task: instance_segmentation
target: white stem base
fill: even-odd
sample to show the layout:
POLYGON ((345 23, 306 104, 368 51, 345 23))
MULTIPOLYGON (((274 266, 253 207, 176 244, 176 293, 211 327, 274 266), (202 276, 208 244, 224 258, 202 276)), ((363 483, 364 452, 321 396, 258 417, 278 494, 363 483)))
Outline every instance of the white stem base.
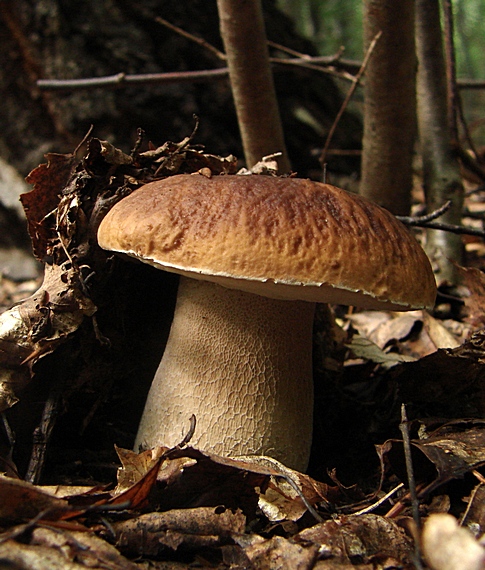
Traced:
POLYGON ((173 446, 179 443, 188 429, 190 415, 195 414, 197 423, 191 445, 226 456, 249 455, 254 454, 272 456, 290 467, 303 471, 307 466, 310 450, 313 419, 312 336, 314 304, 302 301, 282 301, 224 288, 215 284, 182 277, 172 327, 164 355, 151 387, 134 447, 150 448, 159 445, 173 446))

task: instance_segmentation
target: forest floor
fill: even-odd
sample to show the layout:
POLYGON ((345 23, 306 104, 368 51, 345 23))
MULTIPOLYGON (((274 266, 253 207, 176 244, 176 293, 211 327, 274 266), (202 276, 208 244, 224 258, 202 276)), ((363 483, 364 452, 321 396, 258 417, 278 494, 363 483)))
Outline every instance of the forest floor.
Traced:
MULTIPOLYGON (((48 436, 41 442, 42 474, 27 481, 16 463, 14 430, 10 431, 8 410, 4 415, 0 455, 4 476, 0 476, 0 567, 35 569, 125 568, 350 569, 432 568, 436 570, 485 568, 485 548, 481 542, 485 521, 485 310, 485 245, 482 237, 465 236, 466 267, 457 267, 463 283, 452 290, 442 286, 434 312, 351 311, 340 307, 332 308, 332 325, 324 334, 332 340, 330 353, 326 348, 315 375, 325 382, 325 389, 317 389, 317 404, 326 408, 321 430, 330 430, 330 436, 315 435, 325 441, 315 444, 309 474, 298 473, 268 458, 227 459, 192 448, 189 441, 173 449, 158 448, 138 454, 122 447, 69 449, 69 439, 57 437, 54 451, 48 436)), ((82 181, 89 174, 98 186, 82 186, 92 196, 105 198, 116 177, 141 179, 163 163, 169 173, 191 164, 190 168, 230 169, 227 163, 186 146, 147 150, 134 171, 128 160, 111 147, 91 145, 82 162, 68 157, 57 162, 55 181, 52 177, 53 163, 31 176, 38 188, 29 201, 28 221, 42 227, 34 241, 34 251, 48 253, 70 279, 62 293, 87 320, 93 313, 87 299, 74 296, 70 287, 77 277, 66 270, 65 257, 73 254, 70 244, 76 242, 77 263, 100 264, 72 238, 86 216, 91 220, 97 209, 91 205, 88 212, 77 189, 58 198, 58 179, 82 181), (57 211, 55 222, 45 220, 53 205, 57 211), (42 187, 45 203, 33 205, 42 187), (44 197, 50 188, 53 202, 44 197)), ((35 365, 47 353, 54 353, 66 338, 78 333, 81 321, 57 322, 56 334, 42 332, 36 312, 48 306, 38 295, 41 279, 17 283, 4 276, 0 282, 0 307, 5 316, 16 306, 24 306, 31 323, 19 338, 32 345, 22 345, 22 366, 28 359, 35 382, 35 365), (34 305, 22 305, 27 296, 34 295, 34 305)), ((485 218, 485 193, 475 184, 467 183, 464 224, 481 229, 485 218)), ((0 351, 11 354, 0 323, 0 351)), ((1 385, 3 399, 10 388, 4 375, 1 385)), ((8 370, 17 370, 17 364, 8 363, 8 370)))

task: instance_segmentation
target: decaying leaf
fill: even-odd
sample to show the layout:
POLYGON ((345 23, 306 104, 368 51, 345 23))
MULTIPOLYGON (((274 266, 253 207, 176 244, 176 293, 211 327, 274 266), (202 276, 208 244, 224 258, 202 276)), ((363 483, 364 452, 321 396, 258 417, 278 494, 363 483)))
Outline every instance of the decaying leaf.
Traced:
POLYGON ((318 545, 310 543, 298 543, 292 540, 277 536, 275 536, 269 539, 263 540, 252 539, 252 543, 245 546, 244 552, 252 565, 252 568, 270 569, 275 568, 289 568, 297 570, 309 570, 313 568, 318 558, 318 545))
POLYGON ((321 568, 339 568, 344 565, 350 565, 357 562, 361 564, 370 564, 373 568, 378 567, 387 568, 398 567, 402 568, 404 562, 410 565, 406 567, 412 568, 411 562, 413 550, 413 546, 410 538, 406 536, 403 530, 393 521, 377 515, 368 514, 359 516, 343 516, 316 525, 300 532, 295 538, 298 542, 318 545, 320 558, 328 563, 321 568), (382 565, 375 566, 371 563, 380 561, 382 565))
POLYGON ((458 269, 459 273, 465 284, 469 292, 469 295, 464 297, 464 301, 468 314, 468 320, 477 328, 481 328, 485 326, 485 276, 482 270, 472 267, 467 268, 459 266, 458 269))
POLYGON ((113 528, 116 534, 116 543, 121 552, 127 555, 134 556, 159 557, 163 553, 168 551, 189 550, 219 546, 226 543, 233 535, 245 533, 246 518, 238 509, 234 512, 223 507, 201 507, 199 508, 175 509, 165 512, 153 512, 113 524, 113 528))
POLYGON ((43 519, 50 520, 56 520, 62 516, 73 512, 73 509, 66 500, 55 497, 41 490, 37 487, 29 483, 0 475, 0 524, 16 522, 27 522, 41 515, 43 519))
MULTIPOLYGON (((417 480, 424 483, 431 488, 436 488, 437 486, 453 479, 461 478, 467 473, 485 464, 485 422, 480 420, 463 421, 449 422, 435 430, 425 438, 411 440, 414 471, 417 480)), ((403 481, 407 481, 402 441, 396 440, 389 440, 380 447, 380 453, 386 456, 394 471, 403 481)))
POLYGON ((461 413, 456 404, 461 394, 468 391, 467 406, 469 411, 464 413, 462 417, 473 415, 481 416, 485 410, 485 400, 483 394, 483 390, 485 375, 485 330, 478 330, 465 343, 454 349, 441 349, 423 358, 416 362, 406 363, 393 368, 389 374, 398 383, 402 401, 411 402, 431 402, 435 405, 453 405, 456 413, 461 413), (473 400, 470 399, 470 389, 475 393, 473 400), (470 403, 477 407, 471 411, 470 403))
POLYGON ((51 237, 51 229, 48 218, 55 210, 59 202, 59 196, 71 177, 77 164, 75 154, 61 154, 51 153, 46 155, 47 163, 39 166, 30 173, 26 179, 28 183, 33 185, 33 190, 21 196, 21 201, 27 216, 29 233, 31 237, 34 255, 40 260, 44 260, 48 250, 49 241, 51 237))
POLYGON ((152 450, 148 450, 138 453, 115 446, 117 454, 122 464, 117 473, 118 484, 112 495, 117 495, 130 488, 146 475, 155 465, 160 464, 160 459, 163 454, 169 448, 156 448, 152 450))
POLYGON ((138 566, 121 555, 115 547, 91 533, 44 528, 35 528, 32 532, 32 538, 28 544, 11 540, 0 543, 0 558, 4 566, 10 568, 28 568, 38 570, 81 570, 87 568, 94 570, 136 570, 138 566))
POLYGON ((392 352, 386 352, 367 338, 356 334, 347 345, 355 356, 373 362, 383 365, 383 367, 387 368, 403 362, 413 362, 416 360, 413 356, 403 355, 392 352))

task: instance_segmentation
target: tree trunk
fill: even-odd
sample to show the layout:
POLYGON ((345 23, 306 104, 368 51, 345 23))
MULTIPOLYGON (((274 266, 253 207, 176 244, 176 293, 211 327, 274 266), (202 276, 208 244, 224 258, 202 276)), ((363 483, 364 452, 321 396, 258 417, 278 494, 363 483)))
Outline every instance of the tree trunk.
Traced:
POLYGON ((218 0, 218 6, 221 32, 226 52, 231 84, 247 166, 251 167, 265 156, 279 151, 283 154, 278 159, 280 173, 288 172, 291 168, 286 150, 269 58, 262 8, 260 0, 242 0, 238 2, 231 0, 218 0))
MULTIPOLYGON (((428 210, 433 211, 451 199, 453 205, 439 220, 453 224, 460 224, 463 199, 463 188, 458 163, 452 149, 450 126, 448 119, 449 112, 447 99, 446 72, 443 52, 439 2, 435 0, 416 0, 416 38, 418 59, 419 63, 417 85, 419 134, 423 166, 423 182, 428 210)), ((456 280, 456 270, 450 260, 461 263, 463 252, 461 236, 438 230, 428 230, 426 247, 429 255, 434 259, 438 272, 438 282, 454 284, 456 280)))
POLYGON ((409 213, 412 185, 412 161, 415 136, 415 82, 416 64, 414 38, 414 4, 412 0, 366 0, 364 15, 364 41, 367 48, 378 33, 382 33, 370 58, 365 77, 364 96, 364 126, 361 194, 378 203, 395 214, 405 215, 409 213))

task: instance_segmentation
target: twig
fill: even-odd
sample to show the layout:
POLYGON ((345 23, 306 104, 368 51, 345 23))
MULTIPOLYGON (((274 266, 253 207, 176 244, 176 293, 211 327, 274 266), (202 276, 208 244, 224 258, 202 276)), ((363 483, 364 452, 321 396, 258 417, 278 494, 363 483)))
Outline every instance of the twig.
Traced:
POLYGON ((361 515, 366 514, 373 511, 385 502, 396 493, 396 492, 404 487, 404 483, 400 483, 394 488, 374 503, 371 505, 359 511, 352 513, 354 515, 361 515))
POLYGON ((362 64, 357 74, 353 79, 353 82, 329 131, 325 144, 320 157, 320 162, 322 165, 326 163, 326 158, 329 147, 337 126, 354 93, 361 78, 364 73, 371 55, 382 33, 380 30, 372 40, 366 53, 362 64))
MULTIPOLYGON (((414 523, 419 533, 421 526, 421 521, 419 511, 419 502, 416 489, 416 484, 414 476, 414 470, 412 460, 407 414, 404 402, 401 406, 401 421, 399 428, 402 434, 405 459, 406 471, 407 475, 409 492, 411 497, 411 504, 414 523)), ((418 537, 415 537, 414 546, 415 544, 415 564, 418 570, 422 569, 420 545, 419 542, 418 537)))
POLYGON ((418 225, 422 223, 429 222, 439 217, 443 214, 450 208, 452 204, 451 200, 448 200, 444 205, 430 213, 422 216, 415 216, 417 217, 409 216, 396 216, 401 222, 409 226, 418 225))
POLYGON ((307 54, 297 51, 293 49, 270 40, 267 41, 268 46, 269 46, 282 52, 297 58, 311 59, 311 56, 307 54))
POLYGON ((457 81, 457 86, 461 89, 480 90, 485 89, 485 81, 483 80, 467 79, 460 79, 458 80, 457 81))
POLYGON ((459 522, 460 526, 464 526, 466 520, 473 504, 479 489, 483 488, 485 481, 482 475, 478 471, 474 470, 471 472, 478 478, 479 482, 474 488, 471 493, 465 511, 461 517, 459 522))
POLYGON ((292 477, 287 474, 279 473, 277 476, 281 478, 287 482, 297 493, 300 499, 308 511, 314 518, 318 523, 324 522, 324 520, 308 500, 296 482, 292 477))
MULTIPOLYGON (((83 90, 97 88, 119 88, 151 84, 193 83, 227 78, 229 73, 227 66, 214 69, 178 72, 169 72, 145 74, 127 74, 123 72, 117 74, 106 76, 76 79, 39 79, 36 83, 38 88, 45 91, 64 91, 83 90)), ((339 72, 332 65, 337 63, 343 67, 354 67, 354 62, 347 60, 335 60, 334 56, 329 57, 323 56, 307 56, 299 58, 270 58, 271 64, 277 68, 290 66, 312 70, 336 76, 354 83, 354 76, 347 72, 339 72)))
POLYGON ((419 227, 432 229, 436 229, 462 235, 471 235, 485 238, 485 230, 464 226, 432 221, 440 216, 448 210, 451 206, 451 201, 447 201, 444 205, 427 215, 415 217, 401 216, 396 216, 396 218, 406 225, 415 227, 419 227))
POLYGON ((47 90, 58 90, 67 91, 98 88, 101 87, 120 88, 134 85, 157 84, 191 83, 223 78, 227 78, 229 70, 225 67, 208 70, 179 72, 154 73, 148 74, 130 74, 120 73, 113 75, 94 78, 72 79, 65 80, 53 79, 39 79, 36 84, 40 89, 47 90))
POLYGON ((156 17, 155 21, 191 41, 202 47, 213 54, 219 59, 226 62, 226 55, 204 39, 194 35, 173 24, 161 17, 156 17))
POLYGON ((421 223, 409 224, 418 227, 441 230, 460 235, 470 235, 485 238, 485 230, 482 230, 465 226, 451 224, 438 222, 425 222, 421 223))

